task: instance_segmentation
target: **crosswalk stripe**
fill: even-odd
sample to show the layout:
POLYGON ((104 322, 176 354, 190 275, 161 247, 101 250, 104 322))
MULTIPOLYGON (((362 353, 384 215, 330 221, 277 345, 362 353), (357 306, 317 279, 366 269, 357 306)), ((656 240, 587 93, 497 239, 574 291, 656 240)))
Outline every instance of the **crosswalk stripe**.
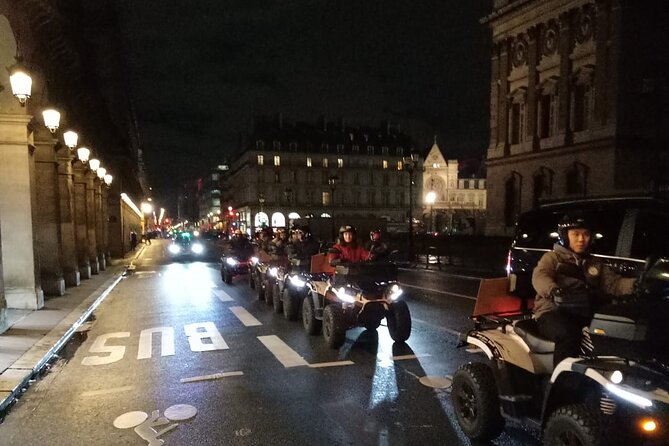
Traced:
POLYGON ((234 299, 224 291, 222 290, 216 290, 216 289, 212 291, 221 302, 227 302, 234 301, 234 299))
POLYGON ((180 383, 188 383, 204 381, 214 380, 226 377, 235 376, 242 376, 244 372, 240 371, 235 371, 233 372, 225 372, 193 377, 180 379, 180 383))
POLYGON ((432 355, 428 354, 420 354, 418 355, 404 355, 394 356, 393 355, 392 360, 396 361, 405 360, 416 359, 422 357, 428 357, 432 355))
POLYGON ((82 392, 81 395, 84 396, 96 396, 121 392, 133 390, 135 386, 122 386, 124 387, 119 387, 99 390, 82 392))
POLYGON ((246 326, 258 326, 263 324, 252 315, 243 307, 239 306, 233 306, 235 307, 230 307, 230 311, 246 326))
POLYGON ((354 365, 354 361, 346 360, 344 361, 327 362, 321 363, 309 364, 310 369, 311 368, 320 368, 333 367, 350 365, 354 365))
POLYGON ((265 346, 276 358, 283 365, 287 368, 301 366, 309 366, 308 362, 279 338, 277 335, 269 335, 267 336, 258 336, 258 338, 265 346))

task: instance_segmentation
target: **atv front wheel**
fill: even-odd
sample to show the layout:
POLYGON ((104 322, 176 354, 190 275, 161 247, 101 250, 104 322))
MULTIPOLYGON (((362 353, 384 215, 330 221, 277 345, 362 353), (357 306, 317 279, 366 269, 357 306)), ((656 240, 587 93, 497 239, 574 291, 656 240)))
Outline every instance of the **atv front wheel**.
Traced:
POLYGON ((323 336, 328 346, 333 349, 337 349, 343 345, 345 341, 345 337, 346 329, 343 310, 338 304, 330 304, 325 307, 323 314, 323 336))
POLYGON ((320 333, 322 321, 316 319, 316 313, 314 304, 311 295, 307 295, 303 300, 302 309, 302 315, 303 325, 307 333, 311 335, 316 335, 320 333))
POLYGON ((386 316, 388 328, 391 338, 396 342, 404 342, 409 338, 411 331, 411 316, 406 302, 402 301, 398 301, 390 305, 389 309, 386 316))
POLYGON ((250 272, 249 275, 249 286, 251 289, 255 289, 255 281, 253 272, 250 272))
POLYGON ((550 417, 547 423, 544 433, 544 444, 548 446, 601 446, 615 443, 607 435, 610 431, 604 418, 600 411, 591 408, 584 404, 575 404, 558 408, 550 417))
POLYGON ((273 305, 273 291, 274 285, 271 281, 267 280, 265 280, 264 289, 265 301, 267 305, 273 305))
POLYGON ((282 293, 281 292, 278 283, 275 283, 273 289, 273 308, 275 313, 278 314, 282 313, 283 309, 282 293))
POLYGON ((460 367, 453 376, 451 396, 455 413, 461 429, 471 439, 484 441, 496 439, 504 429, 504 420, 501 415, 497 389, 492 371, 487 365, 480 363, 469 363, 460 367))
POLYGON ((232 283, 232 277, 229 271, 226 271, 228 270, 224 268, 222 272, 222 277, 224 282, 229 285, 232 283))
POLYGON ((300 302, 299 297, 293 295, 288 287, 284 288, 283 313, 285 318, 292 321, 297 320, 299 314, 300 306, 299 307, 300 302))

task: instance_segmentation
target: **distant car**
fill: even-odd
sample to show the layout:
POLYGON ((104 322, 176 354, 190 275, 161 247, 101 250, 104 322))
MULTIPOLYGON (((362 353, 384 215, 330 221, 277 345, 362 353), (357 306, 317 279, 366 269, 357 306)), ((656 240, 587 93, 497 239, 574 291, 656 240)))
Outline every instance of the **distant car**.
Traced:
POLYGON ((560 219, 567 213, 575 211, 582 212, 592 224, 593 232, 592 253, 619 274, 629 277, 636 277, 642 272, 648 256, 669 255, 669 206, 664 198, 642 197, 616 197, 569 200, 545 204, 520 216, 516 229, 515 239, 508 255, 507 271, 511 280, 513 293, 525 300, 533 299, 536 293, 531 284, 531 275, 538 261, 544 253, 551 250, 554 243, 558 241, 557 226, 560 219))
POLYGON ((183 232, 176 235, 172 243, 169 244, 168 251, 172 258, 199 258, 203 256, 204 252, 204 245, 201 243, 188 232, 183 232))

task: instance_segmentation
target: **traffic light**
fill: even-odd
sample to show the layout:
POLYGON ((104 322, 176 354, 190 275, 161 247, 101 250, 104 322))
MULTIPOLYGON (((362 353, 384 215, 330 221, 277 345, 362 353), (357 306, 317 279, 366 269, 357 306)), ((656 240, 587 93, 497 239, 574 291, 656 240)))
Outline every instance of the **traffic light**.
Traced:
POLYGON ((234 217, 235 215, 235 210, 232 210, 232 209, 228 211, 228 215, 231 217, 234 217))

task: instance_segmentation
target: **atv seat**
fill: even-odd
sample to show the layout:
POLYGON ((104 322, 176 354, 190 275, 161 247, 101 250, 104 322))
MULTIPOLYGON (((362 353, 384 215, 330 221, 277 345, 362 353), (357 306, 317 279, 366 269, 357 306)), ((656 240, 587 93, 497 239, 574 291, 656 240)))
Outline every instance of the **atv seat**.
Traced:
POLYGON ((514 332, 525 341, 532 353, 545 354, 553 353, 555 349, 555 343, 545 338, 540 334, 535 319, 525 319, 519 321, 514 324, 514 332))

